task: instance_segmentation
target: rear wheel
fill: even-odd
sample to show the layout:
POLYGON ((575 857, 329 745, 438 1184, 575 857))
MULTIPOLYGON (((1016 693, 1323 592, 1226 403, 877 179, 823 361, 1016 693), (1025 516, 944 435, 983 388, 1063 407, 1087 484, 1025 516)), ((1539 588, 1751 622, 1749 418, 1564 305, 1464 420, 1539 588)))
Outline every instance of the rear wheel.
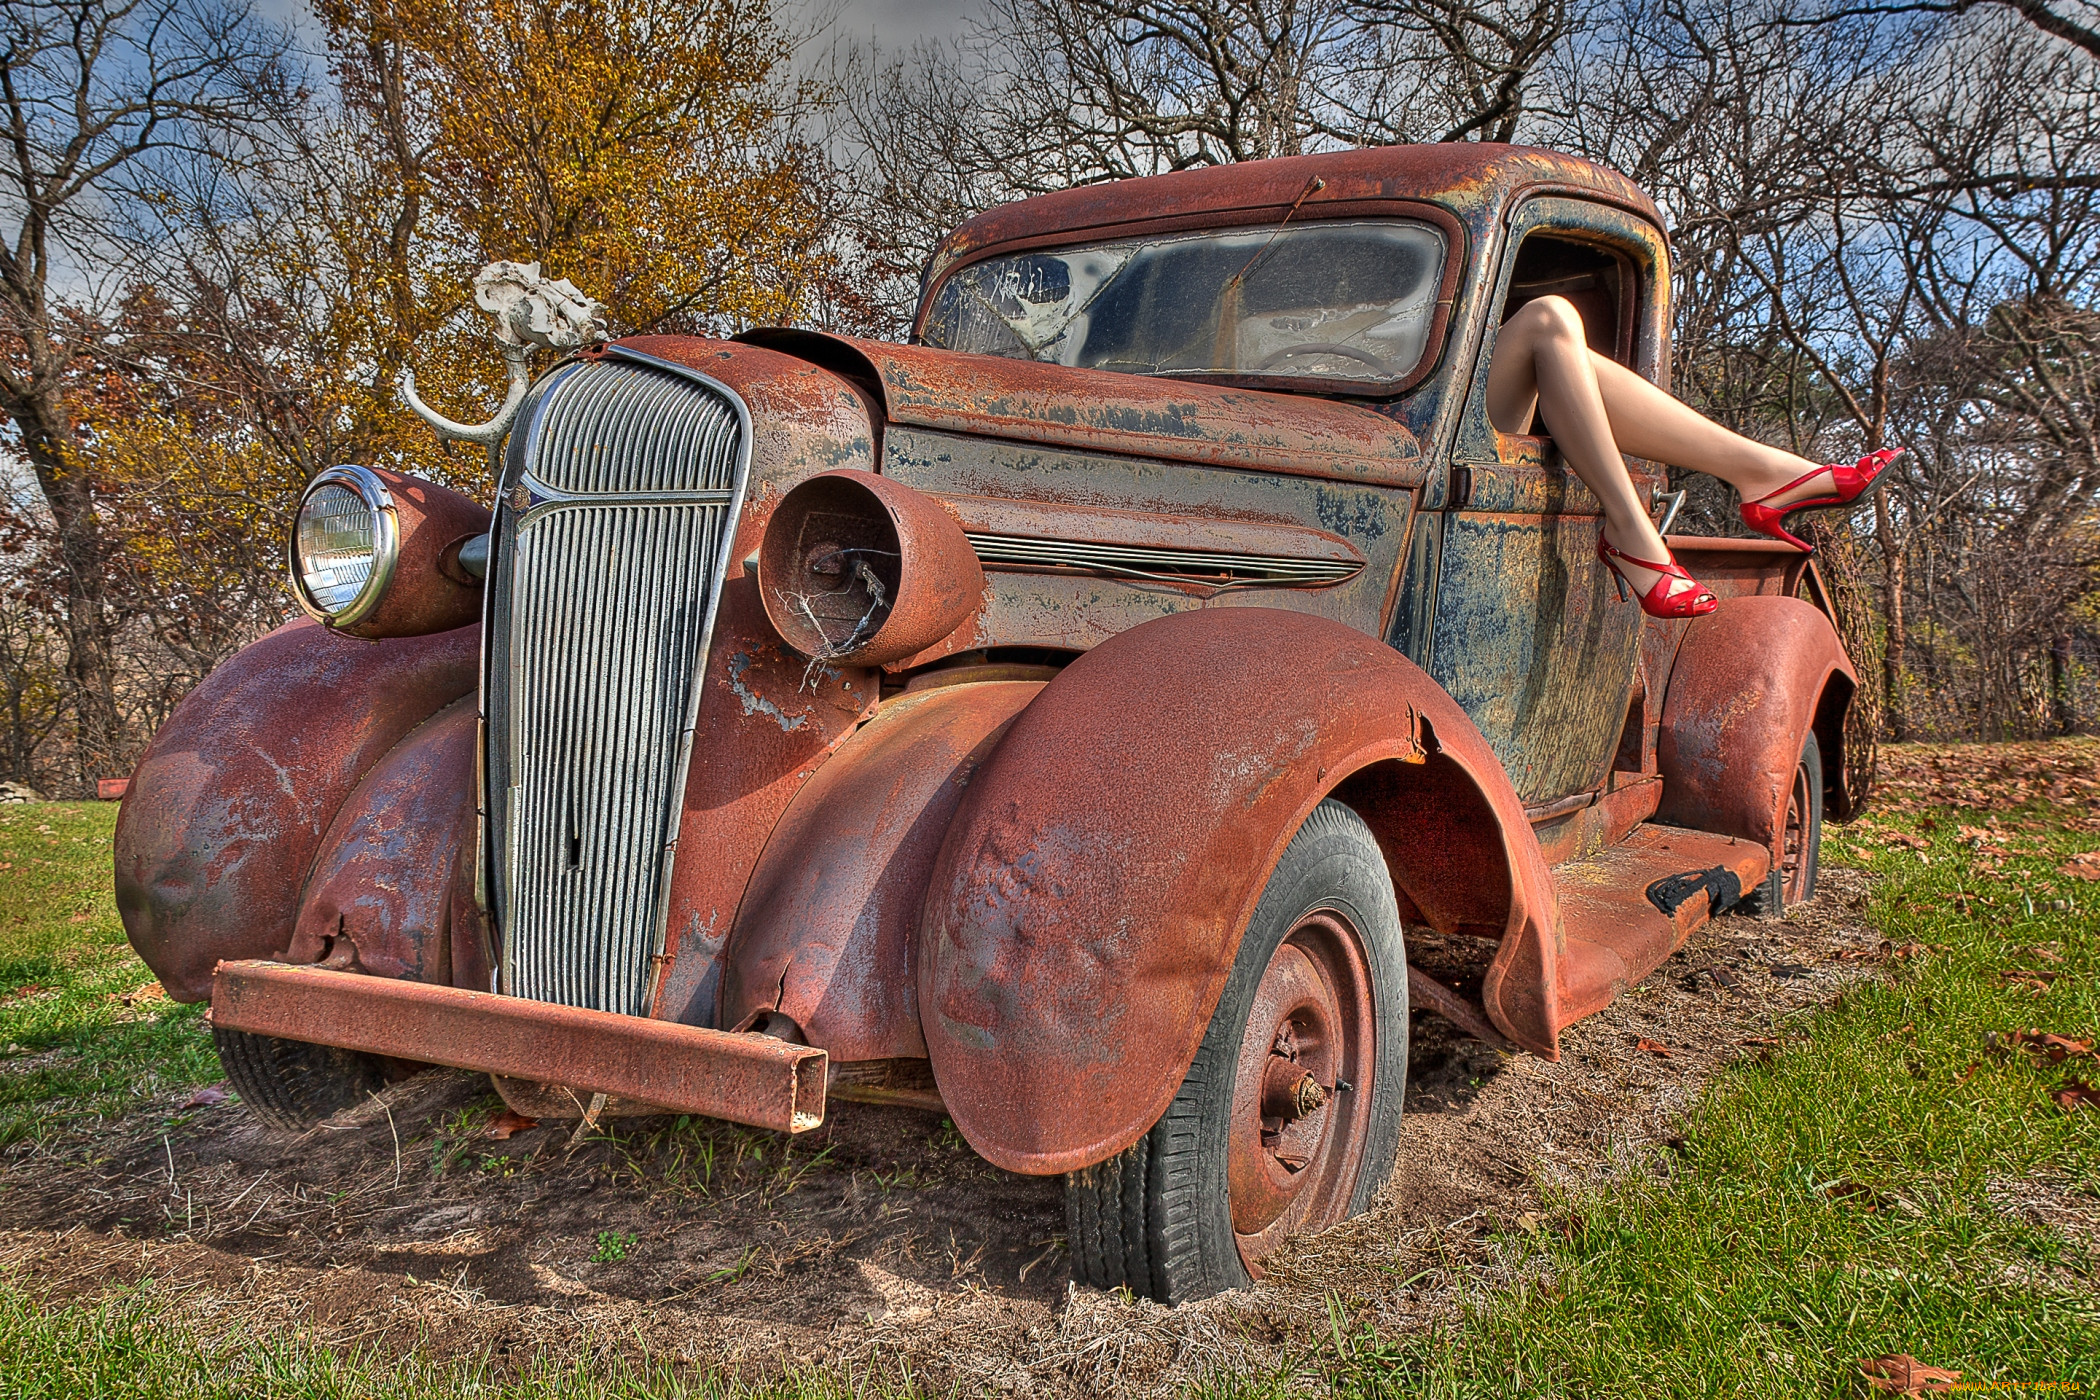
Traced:
POLYGON ((377 1057, 339 1048, 215 1027, 212 1035, 229 1083, 244 1102, 267 1126, 286 1132, 299 1132, 365 1100, 390 1082, 387 1063, 377 1057))
POLYGON ((1754 897, 1746 902, 1750 912, 1766 917, 1778 917, 1784 909, 1803 903, 1814 895, 1818 874, 1824 803, 1823 770, 1819 743, 1812 731, 1805 739, 1790 788, 1773 869, 1754 897))
POLYGON ((1066 1176, 1067 1225, 1076 1278, 1099 1288, 1122 1287, 1170 1304, 1240 1286, 1261 1275, 1261 1260, 1293 1235, 1318 1230, 1365 1209, 1393 1167, 1407 1071, 1408 1005, 1401 922, 1383 857, 1368 828, 1352 810, 1330 800, 1315 810, 1291 842, 1263 893, 1199 1052, 1172 1104, 1145 1137, 1110 1161, 1066 1176))

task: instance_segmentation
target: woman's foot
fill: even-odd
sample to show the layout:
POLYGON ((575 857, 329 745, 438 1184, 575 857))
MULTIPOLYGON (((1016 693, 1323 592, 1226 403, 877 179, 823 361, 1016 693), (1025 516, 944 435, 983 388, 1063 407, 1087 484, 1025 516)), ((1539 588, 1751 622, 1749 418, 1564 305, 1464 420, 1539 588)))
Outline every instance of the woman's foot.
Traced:
POLYGON ((1747 525, 1763 534, 1789 542, 1806 553, 1813 548, 1783 528, 1784 516, 1797 510, 1849 504, 1868 491, 1887 468, 1902 453, 1902 449, 1884 448, 1862 457, 1856 464, 1836 464, 1817 467, 1752 500, 1746 495, 1739 512, 1747 525))
MULTIPOLYGON (((1665 544, 1659 550, 1661 560, 1636 556, 1609 542, 1607 529, 1600 531, 1596 555, 1614 575, 1622 602, 1630 595, 1637 597, 1646 615, 1666 619, 1683 619, 1709 614, 1718 608, 1718 598, 1693 579, 1676 561, 1665 544)), ((1650 548, 1662 544, 1658 538, 1650 548)))

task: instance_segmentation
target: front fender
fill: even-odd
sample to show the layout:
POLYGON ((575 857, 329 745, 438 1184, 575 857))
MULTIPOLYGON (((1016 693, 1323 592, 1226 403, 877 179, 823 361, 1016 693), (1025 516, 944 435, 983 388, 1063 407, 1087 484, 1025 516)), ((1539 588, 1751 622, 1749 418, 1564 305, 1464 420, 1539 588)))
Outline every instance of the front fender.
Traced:
POLYGON ((302 618, 277 629, 222 664, 180 704, 155 737, 133 773, 115 833, 115 885, 119 911, 132 945, 176 1001, 205 1000, 218 961, 282 956, 325 833, 362 777, 417 724, 476 688, 479 625, 428 636, 371 642, 333 635, 319 623, 302 618))
POLYGON ((930 878, 950 823, 978 765, 993 750, 1009 721, 1042 689, 1040 682, 999 681, 946 686, 891 699, 832 756, 801 789, 775 829, 753 873, 724 954, 718 1026, 740 1029, 761 1012, 778 1010, 839 1063, 925 1056, 916 994, 915 945, 930 878))
POLYGON ((1068 666, 1016 719, 966 791, 933 872, 919 948, 919 1006, 932 1069, 955 1123, 974 1148, 1000 1167, 1035 1174, 1063 1172, 1101 1161, 1135 1142, 1170 1104, 1197 1049, 1269 873, 1306 815, 1331 792, 1356 805, 1382 841, 1409 919, 1501 937, 1514 971, 1512 1036, 1551 1052, 1557 909, 1540 851, 1503 770, 1470 720, 1432 680, 1392 648, 1334 622, 1274 610, 1230 608, 1171 615, 1113 636, 1068 666))
MULTIPOLYGON (((1831 747, 1843 733, 1844 709, 1857 685, 1857 676, 1828 617, 1806 601, 1784 596, 1744 596, 1722 600, 1718 610, 1689 624, 1678 649, 1664 698, 1656 756, 1664 787, 1656 820, 1774 846, 1784 819, 1787 796, 1806 737, 1814 729, 1825 744, 1826 789, 1843 783, 1843 753, 1831 747)), ((1834 788, 1828 804, 1841 817, 1851 805, 1841 787, 1834 788)))
POLYGON ((403 979, 491 990, 488 928, 475 899, 477 711, 471 698, 462 698, 416 728, 374 765, 345 802, 328 831, 304 893, 286 960, 403 979))

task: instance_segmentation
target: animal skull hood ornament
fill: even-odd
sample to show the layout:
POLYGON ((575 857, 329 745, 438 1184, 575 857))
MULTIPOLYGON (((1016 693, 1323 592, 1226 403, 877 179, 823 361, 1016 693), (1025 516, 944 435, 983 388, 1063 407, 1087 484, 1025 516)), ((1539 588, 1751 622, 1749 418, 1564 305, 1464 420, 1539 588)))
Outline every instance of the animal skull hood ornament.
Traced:
POLYGON ((540 264, 500 261, 487 265, 473 280, 475 304, 496 319, 495 335, 504 348, 535 346, 559 350, 575 349, 607 340, 606 307, 583 293, 567 279, 547 279, 540 276, 540 264))
POLYGON ((501 261, 486 265, 473 281, 475 304, 495 318, 494 334, 506 364, 508 385, 505 403, 493 419, 483 425, 463 425, 430 408, 416 394, 413 371, 404 366, 398 386, 404 403, 444 438, 481 444, 495 452, 519 410, 530 382, 529 353, 535 347, 567 351, 607 340, 606 308, 565 279, 542 278, 539 264, 501 261))

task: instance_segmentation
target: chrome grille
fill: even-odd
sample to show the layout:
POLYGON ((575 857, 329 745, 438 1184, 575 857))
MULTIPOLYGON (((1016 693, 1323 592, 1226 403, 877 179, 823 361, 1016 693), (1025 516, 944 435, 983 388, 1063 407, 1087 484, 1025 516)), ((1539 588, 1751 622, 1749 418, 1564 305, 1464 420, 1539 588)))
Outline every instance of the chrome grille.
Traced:
POLYGON ((518 996, 636 1015, 646 1014, 689 758, 698 682, 744 484, 748 436, 741 404, 722 387, 661 365, 609 359, 566 367, 539 385, 513 436, 498 515, 487 641, 488 792, 495 910, 504 943, 503 988, 518 996))

